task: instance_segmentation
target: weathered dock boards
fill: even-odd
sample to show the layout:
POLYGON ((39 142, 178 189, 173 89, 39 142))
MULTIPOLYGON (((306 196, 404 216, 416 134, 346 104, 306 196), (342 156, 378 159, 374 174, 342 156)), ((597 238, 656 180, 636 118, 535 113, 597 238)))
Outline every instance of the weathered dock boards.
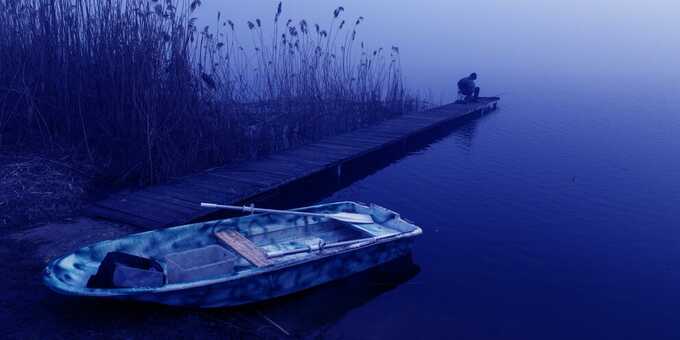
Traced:
POLYGON ((138 226, 152 228, 183 224, 216 211, 199 207, 201 202, 212 202, 225 204, 241 202, 326 170, 340 166, 344 163, 381 150, 386 147, 466 115, 484 113, 495 109, 499 98, 481 98, 477 103, 463 104, 450 104, 417 113, 411 113, 368 127, 344 134, 327 138, 315 143, 305 145, 257 160, 243 162, 224 166, 172 181, 166 184, 155 186, 132 192, 115 194, 104 200, 94 203, 84 209, 86 215, 138 226))

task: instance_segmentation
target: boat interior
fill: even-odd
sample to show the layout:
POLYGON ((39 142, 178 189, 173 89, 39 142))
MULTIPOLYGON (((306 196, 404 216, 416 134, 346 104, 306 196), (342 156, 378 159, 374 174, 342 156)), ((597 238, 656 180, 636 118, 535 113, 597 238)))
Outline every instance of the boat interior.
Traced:
MULTIPOLYGON (((410 231, 417 227, 403 221, 395 213, 380 215, 380 211, 366 209, 363 213, 370 214, 377 222, 372 224, 352 224, 329 218, 278 214, 262 214, 194 224, 142 233, 115 240, 102 242, 79 250, 55 262, 52 268, 52 274, 65 285, 83 288, 88 287, 88 280, 99 273, 101 263, 109 253, 120 252, 156 261, 163 267, 166 276, 163 284, 186 283, 232 276, 251 271, 265 271, 269 266, 298 261, 322 251, 326 253, 336 252, 354 244, 410 231)), ((349 203, 340 203, 333 207, 337 211, 357 211, 357 207, 349 203)), ((124 283, 118 288, 135 288, 135 283, 124 283)), ((126 277, 140 274, 136 271, 126 277)), ((329 206, 318 206, 322 209, 329 206)))

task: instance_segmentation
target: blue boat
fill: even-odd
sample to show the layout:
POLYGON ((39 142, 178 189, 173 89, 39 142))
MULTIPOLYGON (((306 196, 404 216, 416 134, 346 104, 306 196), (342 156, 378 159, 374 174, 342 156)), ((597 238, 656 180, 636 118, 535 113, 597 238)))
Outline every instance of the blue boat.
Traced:
POLYGON ((108 298, 207 308, 239 305, 268 299, 296 292, 348 276, 395 259, 409 253, 415 236, 420 235, 422 230, 393 211, 373 204, 369 205, 352 202, 338 202, 296 209, 288 213, 273 212, 192 224, 130 235, 119 239, 100 242, 51 261, 44 271, 44 283, 58 293, 78 296, 108 298), (104 263, 113 254, 120 254, 153 262, 154 266, 137 266, 117 263, 110 272, 104 273, 104 263), (112 286, 95 286, 96 281, 107 275, 112 286), (369 216, 369 221, 352 221, 352 216, 369 216))

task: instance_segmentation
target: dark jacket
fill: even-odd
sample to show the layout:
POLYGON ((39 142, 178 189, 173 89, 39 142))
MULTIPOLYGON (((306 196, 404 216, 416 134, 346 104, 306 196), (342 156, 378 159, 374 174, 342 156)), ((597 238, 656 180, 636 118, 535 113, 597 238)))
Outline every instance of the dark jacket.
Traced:
POLYGON ((474 92, 476 86, 474 80, 469 77, 466 77, 459 80, 458 85, 459 90, 461 94, 468 95, 472 95, 474 92))

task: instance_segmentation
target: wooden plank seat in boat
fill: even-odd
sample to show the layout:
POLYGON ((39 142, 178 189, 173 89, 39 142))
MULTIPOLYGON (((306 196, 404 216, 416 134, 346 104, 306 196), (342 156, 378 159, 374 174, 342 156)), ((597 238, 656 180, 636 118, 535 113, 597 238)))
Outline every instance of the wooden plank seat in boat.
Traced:
POLYGON ((256 245, 237 231, 228 230, 226 231, 222 231, 215 233, 215 236, 249 261, 258 267, 270 266, 271 262, 265 253, 256 245))

